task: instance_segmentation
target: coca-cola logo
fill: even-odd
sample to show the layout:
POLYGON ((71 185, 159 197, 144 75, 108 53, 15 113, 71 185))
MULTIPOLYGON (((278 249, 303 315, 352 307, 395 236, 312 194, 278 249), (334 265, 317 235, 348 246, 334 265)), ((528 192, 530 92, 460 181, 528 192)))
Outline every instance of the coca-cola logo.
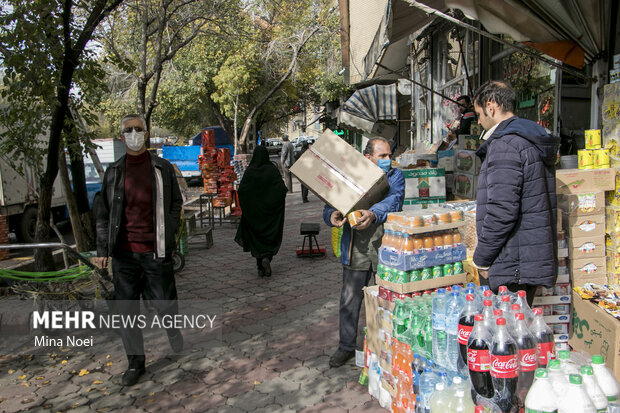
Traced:
POLYGON ((459 343, 463 345, 466 345, 473 329, 473 326, 469 326, 461 325, 459 323, 457 337, 459 343))
POLYGON ((517 377, 518 373, 518 361, 516 353, 515 355, 501 356, 491 356, 491 372, 492 376, 499 378, 512 378, 517 377))
POLYGON ((533 371, 537 367, 538 361, 535 347, 532 349, 528 349, 520 351, 521 361, 521 369, 524 371, 533 371))

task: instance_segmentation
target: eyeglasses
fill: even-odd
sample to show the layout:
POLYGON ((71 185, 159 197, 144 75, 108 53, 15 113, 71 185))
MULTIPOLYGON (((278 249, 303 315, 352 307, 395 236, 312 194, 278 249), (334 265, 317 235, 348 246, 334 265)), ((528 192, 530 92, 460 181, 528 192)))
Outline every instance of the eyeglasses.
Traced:
POLYGON ((122 130, 124 131, 121 132, 126 133, 131 133, 132 131, 139 132, 143 132, 144 130, 142 127, 138 126, 134 127, 128 127, 122 130))

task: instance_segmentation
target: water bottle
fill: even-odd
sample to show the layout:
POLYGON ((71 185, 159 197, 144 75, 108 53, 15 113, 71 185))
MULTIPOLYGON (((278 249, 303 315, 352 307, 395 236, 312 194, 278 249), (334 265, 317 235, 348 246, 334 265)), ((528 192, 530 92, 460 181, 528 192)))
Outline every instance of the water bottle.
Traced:
POLYGON ((579 368, 576 364, 571 361, 570 356, 570 351, 566 350, 562 350, 558 352, 558 358, 560 362, 560 367, 565 376, 569 376, 571 374, 580 374, 579 368))
POLYGON ((567 392, 560 396, 559 400, 560 402, 558 412, 561 413, 596 413, 596 410, 590 399, 583 388, 581 375, 577 374, 571 374, 569 377, 569 383, 567 388, 567 392))
POLYGON ((432 300, 432 318, 433 334, 432 339, 434 360, 439 365, 443 367, 447 367, 446 362, 446 331, 445 327, 446 315, 446 303, 447 297, 444 288, 439 288, 435 296, 432 300))
POLYGON ((603 356, 599 355, 594 355, 592 358, 592 365, 594 376, 609 402, 617 402, 619 393, 618 388, 618 383, 613 375, 605 366, 603 356))
POLYGON ((420 390, 421 404, 424 408, 427 412, 430 408, 430 399, 435 388, 435 385, 441 381, 439 377, 430 367, 426 367, 420 378, 420 385, 419 383, 420 390))
POLYGON ((448 411, 448 404, 452 397, 452 392, 448 392, 446 389, 446 385, 442 382, 436 384, 434 392, 430 399, 430 413, 444 413, 448 411))
POLYGON ((449 402, 446 411, 452 413, 475 413, 475 406, 472 399, 470 393, 462 389, 455 390, 454 396, 449 402))
POLYGON ((568 381, 561 369, 559 360, 555 359, 549 361, 547 371, 548 369, 548 376, 552 386, 556 394, 560 397, 566 393, 568 389, 568 381))
POLYGON ((414 353, 413 357, 412 366, 412 387, 414 395, 419 393, 419 380, 420 374, 418 371, 419 367, 421 363, 420 356, 418 353, 414 353))
POLYGON ((543 368, 538 368, 535 372, 535 380, 527 394, 524 405, 526 412, 553 412, 557 411, 557 405, 556 396, 551 383, 548 377, 548 370, 543 368))
POLYGON ((594 372, 592 366, 586 365, 582 365, 580 371, 582 376, 583 382, 584 387, 587 394, 591 400, 598 413, 603 413, 607 412, 608 402, 607 398, 603 392, 594 376, 594 372))
POLYGON ((379 391, 379 387, 381 387, 381 370, 379 364, 377 355, 374 353, 372 353, 369 366, 369 373, 368 377, 369 381, 369 394, 376 399, 379 399, 380 395, 379 391))
POLYGON ((446 307, 446 368, 447 368, 453 371, 457 371, 457 362, 459 355, 458 330, 458 324, 461 310, 463 305, 460 294, 459 292, 452 292, 446 307))

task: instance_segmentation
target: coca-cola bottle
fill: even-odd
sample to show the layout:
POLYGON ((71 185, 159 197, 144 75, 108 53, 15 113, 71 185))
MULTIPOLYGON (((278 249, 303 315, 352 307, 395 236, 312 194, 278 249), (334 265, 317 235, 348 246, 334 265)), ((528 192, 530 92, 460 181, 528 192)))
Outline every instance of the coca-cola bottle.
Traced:
POLYGON ((508 314, 511 310, 511 305, 510 296, 508 295, 502 295, 501 297, 500 295, 500 300, 497 306, 497 308, 502 310, 503 311, 505 316, 508 316, 508 314))
POLYGON ((492 398, 494 394, 493 384, 490 372, 490 350, 491 336, 484 323, 484 316, 478 313, 475 317, 474 327, 469 337, 467 347, 467 360, 470 379, 474 390, 476 394, 488 399, 492 398))
POLYGON ((507 296, 510 297, 510 293, 507 287, 508 286, 503 285, 498 288, 498 293, 496 296, 496 300, 495 305, 497 306, 501 305, 500 304, 503 296, 507 296))
POLYGON ((501 317, 497 319, 497 328, 492 343, 490 351, 491 369, 490 374, 491 374, 494 391, 494 401, 503 413, 514 413, 519 411, 519 402, 517 396, 517 388, 519 372, 518 351, 517 345, 515 341, 508 332, 506 328, 506 320, 501 317))
POLYGON ((546 367, 549 361, 555 358, 555 354, 554 337, 553 332, 545 322, 542 315, 542 308, 534 308, 533 310, 534 318, 532 323, 529 328, 532 334, 535 338, 537 342, 538 362, 539 367, 546 367))
POLYGON ((515 317, 515 325, 514 336, 517 344, 519 355, 519 370, 520 368, 517 394, 522 406, 535 377, 535 371, 538 366, 537 347, 536 339, 526 326, 525 317, 523 313, 517 313, 515 317))
POLYGON ((459 357, 457 361, 457 370, 463 372, 467 369, 467 348, 468 340, 474 326, 474 319, 477 312, 475 298, 473 294, 468 294, 466 297, 466 302, 464 307, 459 316, 457 341, 459 345, 459 357))
POLYGON ((534 315, 531 308, 528 303, 525 290, 519 290, 517 293, 517 297, 516 304, 519 304, 521 307, 521 311, 525 317, 526 325, 529 327, 533 321, 534 315))
POLYGON ((483 322, 486 328, 490 335, 492 335, 495 329, 495 326, 493 314, 494 313, 493 304, 491 299, 485 299, 483 302, 483 308, 482 312, 483 318, 483 322))

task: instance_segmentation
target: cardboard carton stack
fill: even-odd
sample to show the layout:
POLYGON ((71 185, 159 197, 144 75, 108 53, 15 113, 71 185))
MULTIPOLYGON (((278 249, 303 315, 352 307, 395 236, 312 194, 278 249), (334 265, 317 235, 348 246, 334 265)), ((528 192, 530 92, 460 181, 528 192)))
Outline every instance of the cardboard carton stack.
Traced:
POLYGON ((426 208, 431 204, 446 203, 446 185, 445 170, 442 168, 424 168, 422 169, 403 169, 402 171, 405 178, 405 197, 403 205, 404 210, 421 207, 426 208))
POLYGON ((454 163, 454 186, 453 193, 460 197, 468 199, 475 199, 477 193, 478 177, 481 166, 481 161, 476 154, 476 150, 460 149, 455 152, 454 163))

